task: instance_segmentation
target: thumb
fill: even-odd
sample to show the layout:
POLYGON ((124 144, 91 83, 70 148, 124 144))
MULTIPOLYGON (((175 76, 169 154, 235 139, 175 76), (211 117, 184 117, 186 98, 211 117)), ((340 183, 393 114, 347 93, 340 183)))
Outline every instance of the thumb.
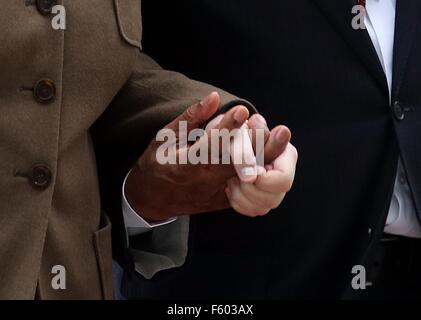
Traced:
POLYGON ((212 92, 198 103, 195 104, 189 107, 178 117, 165 127, 168 129, 172 129, 177 135, 180 122, 185 122, 187 126, 187 133, 194 129, 202 127, 216 112, 218 110, 220 103, 220 95, 216 92, 212 92))
POLYGON ((235 169, 240 180, 245 183, 254 183, 257 178, 258 170, 256 162, 256 158, 254 152, 250 136, 249 137, 248 127, 245 123, 236 133, 231 143, 231 149, 230 147, 231 157, 235 169))

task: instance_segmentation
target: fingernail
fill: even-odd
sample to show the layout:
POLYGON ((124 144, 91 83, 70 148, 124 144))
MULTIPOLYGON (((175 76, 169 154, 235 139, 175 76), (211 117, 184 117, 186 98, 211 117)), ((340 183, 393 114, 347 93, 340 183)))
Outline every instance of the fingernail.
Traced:
POLYGON ((201 106, 206 107, 210 104, 212 100, 215 93, 216 92, 213 92, 207 96, 205 98, 204 97, 200 103, 201 106))
POLYGON ((285 134, 282 130, 278 132, 277 133, 275 137, 278 142, 278 143, 282 144, 286 142, 286 138, 285 134))
POLYGON ((264 125, 267 126, 267 122, 264 117, 259 114, 256 114, 256 121, 259 122, 259 123, 264 125))
POLYGON ((257 171, 255 167, 245 167, 241 169, 241 174, 244 176, 253 176, 257 175, 257 171))
POLYGON ((265 165, 266 172, 267 171, 272 171, 274 168, 275 167, 271 164, 267 164, 269 165, 265 165))
POLYGON ((247 116, 243 110, 244 109, 239 109, 233 113, 233 118, 236 122, 241 123, 245 122, 247 120, 247 116))
POLYGON ((257 175, 260 175, 258 176, 262 175, 266 173, 266 169, 265 168, 261 166, 257 166, 257 175))

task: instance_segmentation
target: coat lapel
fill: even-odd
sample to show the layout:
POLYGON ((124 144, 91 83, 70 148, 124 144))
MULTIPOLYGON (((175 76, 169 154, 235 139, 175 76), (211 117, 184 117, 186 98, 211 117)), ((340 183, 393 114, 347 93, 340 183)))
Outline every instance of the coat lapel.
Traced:
POLYGON ((357 0, 313 0, 317 5, 332 25, 348 44, 364 65, 368 71, 378 83, 383 90, 388 94, 388 87, 386 77, 382 68, 381 63, 368 33, 366 29, 362 29, 356 30, 352 28, 352 20, 354 16, 352 13, 352 7, 357 4, 357 0))
POLYGON ((393 74, 393 97, 397 97, 402 83, 405 71, 407 67, 407 63, 415 36, 415 32, 421 16, 421 0, 397 0, 396 14, 395 33, 394 55, 393 74))

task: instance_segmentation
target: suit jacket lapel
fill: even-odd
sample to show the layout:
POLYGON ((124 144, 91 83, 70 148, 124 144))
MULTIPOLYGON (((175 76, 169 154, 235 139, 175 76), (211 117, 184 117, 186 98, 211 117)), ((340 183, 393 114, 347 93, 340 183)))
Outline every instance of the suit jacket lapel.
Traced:
POLYGON ((393 88, 392 96, 397 97, 402 83, 405 71, 407 67, 407 63, 415 36, 415 32, 421 16, 421 0, 397 0, 396 14, 395 33, 394 55, 393 76, 393 88))
MULTIPOLYGON (((338 32, 349 45, 364 65, 368 71, 378 83, 383 90, 388 94, 388 89, 387 80, 375 49, 368 33, 366 29, 362 29, 356 30, 352 28, 352 20, 354 16, 352 13, 352 7, 358 3, 353 0, 313 0, 338 32)), ((413 0, 416 1, 421 1, 421 0, 413 0)))

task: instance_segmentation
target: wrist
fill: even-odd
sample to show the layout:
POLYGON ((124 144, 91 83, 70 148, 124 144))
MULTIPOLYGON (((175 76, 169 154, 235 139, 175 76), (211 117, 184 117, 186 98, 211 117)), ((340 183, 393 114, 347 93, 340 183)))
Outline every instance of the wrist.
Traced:
POLYGON ((149 194, 148 182, 143 182, 142 173, 138 165, 136 164, 129 173, 125 180, 123 192, 129 205, 135 212, 138 215, 147 222, 152 224, 161 222, 175 217, 175 215, 165 214, 165 209, 161 203, 159 208, 155 204, 160 202, 156 197, 149 194))

